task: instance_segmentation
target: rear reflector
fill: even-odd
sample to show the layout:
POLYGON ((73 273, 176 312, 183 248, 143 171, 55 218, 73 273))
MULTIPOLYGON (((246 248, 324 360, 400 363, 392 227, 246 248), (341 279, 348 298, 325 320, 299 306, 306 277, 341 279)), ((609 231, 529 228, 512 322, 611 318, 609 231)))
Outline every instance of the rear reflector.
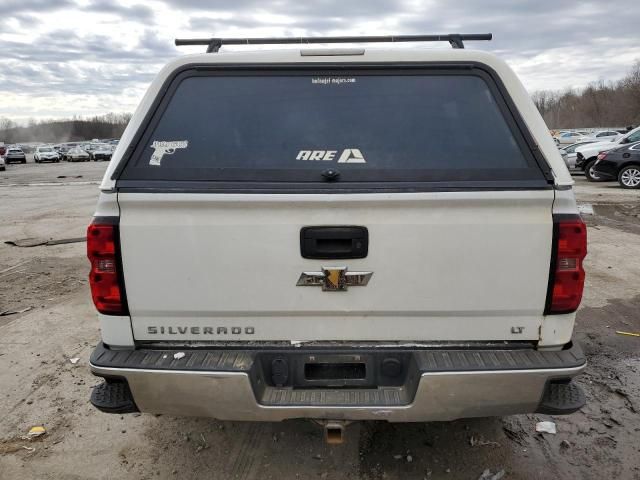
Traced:
POLYGON ((586 226, 579 216, 554 216, 554 256, 552 260, 546 314, 558 314, 575 312, 580 304, 583 292, 585 274, 582 263, 587 251, 587 243, 586 226))
POLYGON ((117 219, 97 217, 87 229, 87 254, 91 264, 89 278, 93 301, 98 311, 103 314, 112 315, 127 315, 128 311, 121 269, 118 226, 117 219))

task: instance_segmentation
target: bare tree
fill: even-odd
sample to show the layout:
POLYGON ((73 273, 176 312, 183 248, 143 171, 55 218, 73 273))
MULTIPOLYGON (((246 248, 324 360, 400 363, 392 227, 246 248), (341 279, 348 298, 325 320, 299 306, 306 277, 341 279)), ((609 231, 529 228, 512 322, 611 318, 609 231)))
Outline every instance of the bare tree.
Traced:
POLYGON ((632 66, 627 76, 616 82, 606 82, 602 80, 590 83, 586 88, 579 92, 569 89, 561 92, 539 91, 533 93, 532 98, 549 128, 606 127, 622 127, 640 124, 640 60, 632 66))
POLYGON ((37 121, 33 119, 29 119, 26 126, 21 127, 11 120, 6 118, 0 118, 0 140, 7 143, 38 142, 53 143, 69 141, 88 140, 96 138, 119 138, 131 118, 131 114, 112 113, 87 119, 76 115, 70 120, 55 120, 37 121))

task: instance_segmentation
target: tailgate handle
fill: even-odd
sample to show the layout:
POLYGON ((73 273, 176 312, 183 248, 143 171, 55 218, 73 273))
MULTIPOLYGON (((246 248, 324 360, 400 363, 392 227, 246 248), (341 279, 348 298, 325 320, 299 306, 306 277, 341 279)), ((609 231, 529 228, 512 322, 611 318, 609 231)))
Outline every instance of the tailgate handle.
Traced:
POLYGON ((365 258, 368 253, 368 231, 366 227, 358 226, 310 226, 302 228, 300 234, 301 254, 304 258, 313 259, 350 259, 365 258))

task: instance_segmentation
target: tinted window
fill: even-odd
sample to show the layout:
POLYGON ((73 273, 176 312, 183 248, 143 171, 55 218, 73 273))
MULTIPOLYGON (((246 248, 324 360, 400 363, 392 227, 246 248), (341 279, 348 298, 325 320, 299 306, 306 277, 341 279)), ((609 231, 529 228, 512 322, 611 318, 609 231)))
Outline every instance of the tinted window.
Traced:
POLYGON ((527 179, 543 178, 505 106, 485 79, 475 75, 373 75, 359 74, 344 76, 320 74, 253 76, 216 75, 192 76, 182 80, 160 108, 121 176, 125 180, 147 179, 323 182, 322 171, 339 169, 341 181, 415 181, 527 179))
POLYGON ((635 141, 640 141, 640 130, 638 130, 627 137, 628 143, 637 142, 635 141))

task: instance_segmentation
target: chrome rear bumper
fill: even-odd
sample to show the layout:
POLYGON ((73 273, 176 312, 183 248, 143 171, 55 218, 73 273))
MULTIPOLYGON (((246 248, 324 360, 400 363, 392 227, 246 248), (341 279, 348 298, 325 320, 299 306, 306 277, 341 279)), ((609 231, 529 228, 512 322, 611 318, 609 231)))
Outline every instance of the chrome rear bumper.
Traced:
POLYGON ((416 368, 407 374, 406 383, 415 382, 407 395, 406 403, 402 401, 401 387, 380 387, 374 389, 300 389, 268 386, 264 376, 256 373, 256 365, 251 354, 230 354, 223 368, 215 371, 192 367, 198 362, 194 356, 184 358, 183 369, 173 360, 173 352, 141 352, 137 368, 109 366, 109 360, 100 362, 92 355, 91 371, 98 376, 127 381, 137 409, 143 412, 210 417, 222 420, 275 421, 297 418, 344 420, 387 420, 393 422, 439 421, 470 417, 498 416, 534 412, 539 409, 543 395, 550 382, 558 380, 565 382, 582 371, 587 364, 578 346, 562 352, 529 352, 504 356, 504 352, 482 351, 462 352, 469 362, 465 371, 455 360, 448 365, 438 365, 438 359, 430 370, 417 351, 416 368), (547 363, 549 368, 524 368, 523 361, 535 365, 547 363), (498 360, 493 369, 487 362, 492 356, 498 360), (166 362, 171 368, 155 368, 158 362, 166 362), (513 364, 510 370, 501 361, 503 357, 513 364), (478 368, 477 361, 487 364, 485 369, 478 368))

